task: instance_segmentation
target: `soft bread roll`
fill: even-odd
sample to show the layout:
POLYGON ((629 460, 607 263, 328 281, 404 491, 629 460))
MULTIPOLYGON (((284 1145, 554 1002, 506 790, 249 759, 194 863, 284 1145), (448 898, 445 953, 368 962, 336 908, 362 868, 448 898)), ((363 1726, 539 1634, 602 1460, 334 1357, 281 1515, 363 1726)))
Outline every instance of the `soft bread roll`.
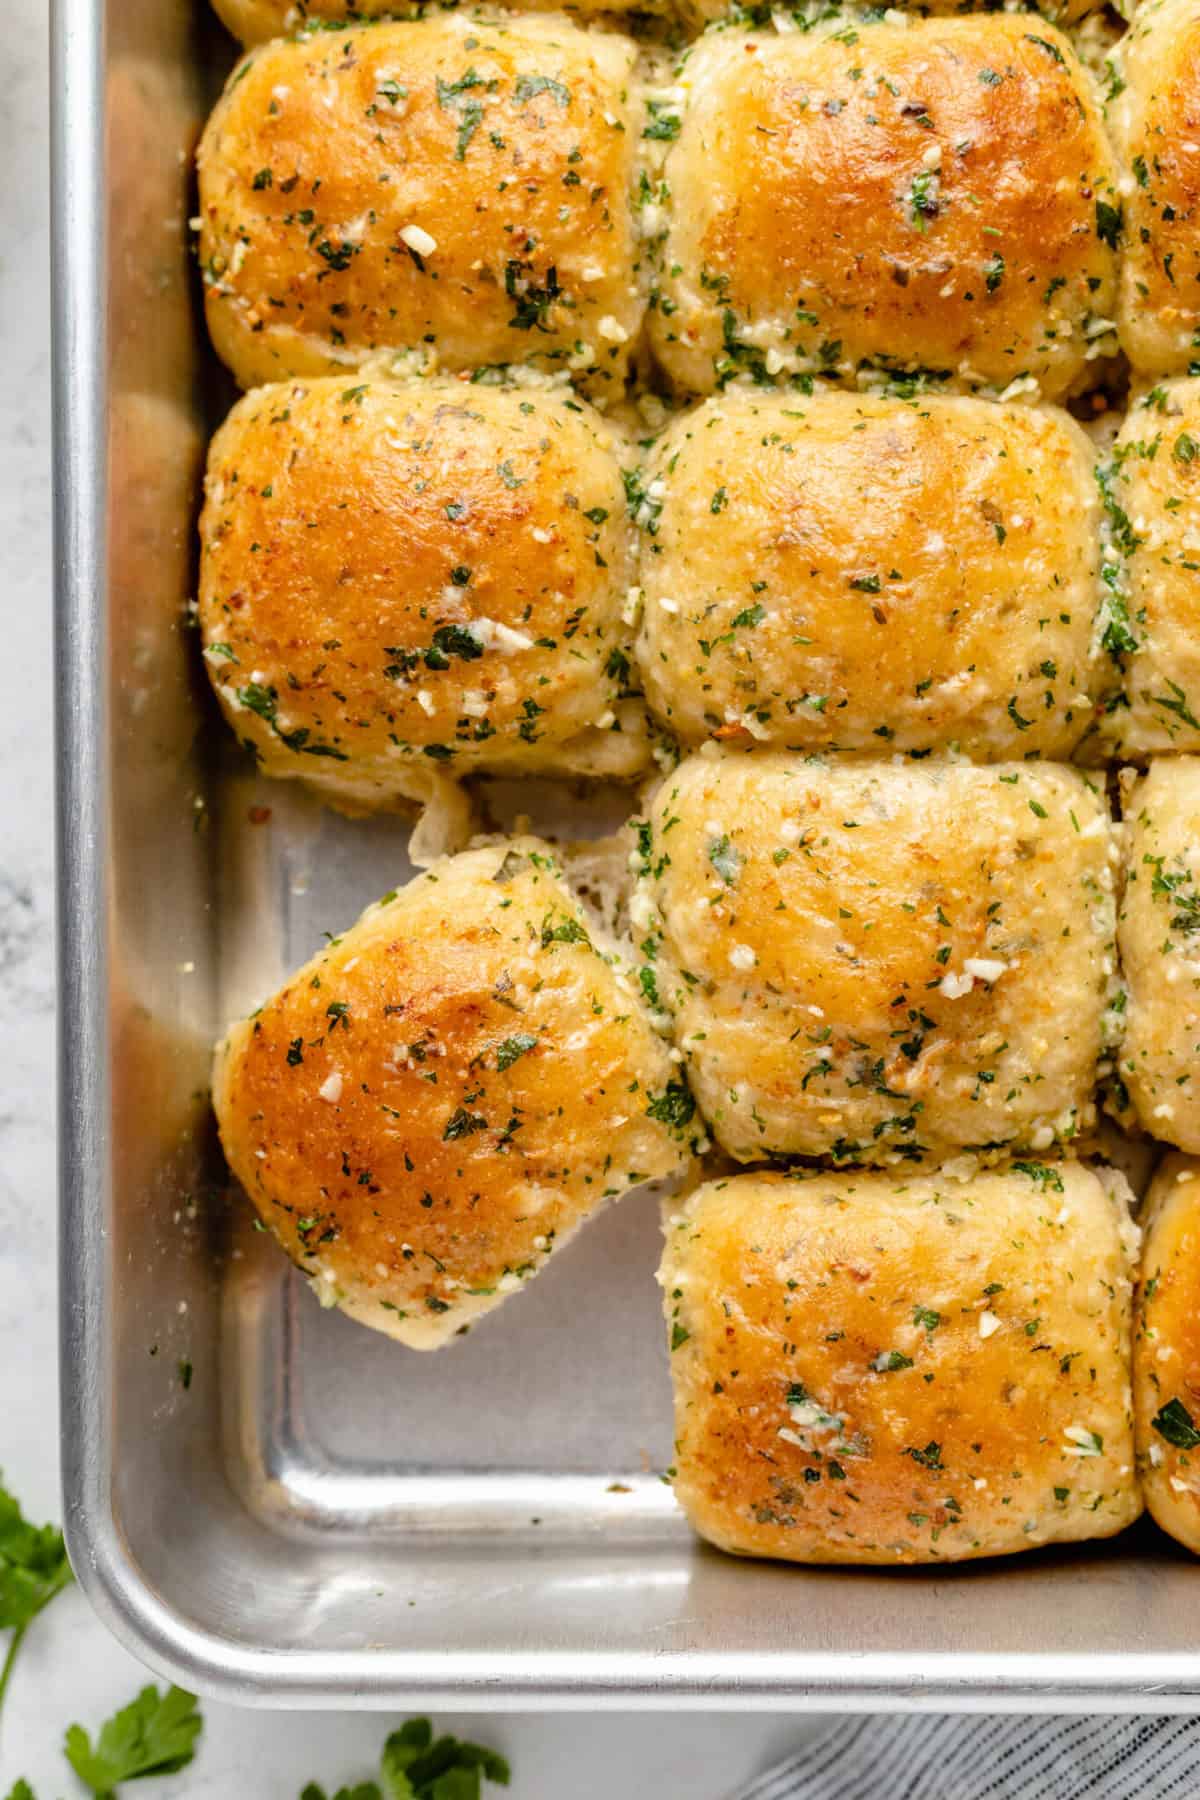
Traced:
POLYGON ((1138 1464, 1146 1506, 1159 1525, 1191 1550, 1200 1552, 1200 1351, 1200 1165, 1177 1153, 1164 1160, 1147 1197, 1141 1274, 1136 1305, 1133 1358, 1135 1419, 1138 1464))
POLYGON ((414 1348, 436 1348, 520 1287, 604 1202, 645 1181, 675 1175, 688 1165, 693 1105, 663 1042, 650 1027, 617 960, 601 954, 547 844, 528 838, 500 842, 444 860, 378 905, 295 974, 273 998, 232 1029, 215 1057, 214 1102, 228 1162, 261 1215, 326 1303, 414 1348))
POLYGON ((642 481, 656 496, 643 545, 644 616, 638 651, 647 697, 660 718, 688 746, 713 736, 751 746, 921 750, 954 744, 978 759, 1070 754, 1091 722, 1094 696, 1113 668, 1095 646, 1099 507, 1090 442, 1065 413, 967 398, 892 400, 820 388, 811 398, 732 390, 679 417, 658 441, 642 481))
POLYGON ((1106 505, 1104 571, 1106 585, 1107 641, 1125 665, 1123 702, 1111 714, 1106 729, 1123 753, 1138 756, 1165 750, 1200 750, 1200 610, 1197 603, 1197 544, 1200 540, 1200 380, 1180 380, 1159 385, 1130 409, 1100 474, 1106 505))
MULTIPOLYGON (((680 0, 680 10, 688 21, 696 25, 735 18, 739 9, 729 0, 680 0)), ((1103 0, 1064 0, 1057 4, 1052 1, 1038 9, 1044 17, 1053 19, 1061 25, 1075 22, 1098 10, 1103 0)), ((951 15, 968 10, 963 0, 907 0, 905 4, 894 9, 897 13, 916 16, 933 15, 951 15)), ((855 11, 851 5, 841 20, 842 29, 857 29, 858 20, 856 16, 852 24, 849 15, 855 11)), ((781 16, 787 19, 804 17, 808 21, 812 16, 788 13, 781 16)), ((990 10, 1002 10, 997 6, 990 10)))
POLYGON ((1126 217, 1119 285, 1118 320, 1122 347, 1137 370, 1149 375, 1186 374, 1200 349, 1200 146, 1195 125, 1200 99, 1200 4, 1195 0, 1145 0, 1111 59, 1123 85, 1108 106, 1108 118, 1121 169, 1126 217))
MULTIPOLYGON (((214 0, 215 11, 232 33, 248 46, 303 29, 306 23, 368 19, 419 11, 418 0, 407 5, 401 0, 214 0)), ((562 5, 551 5, 548 0, 510 0, 514 10, 545 10, 584 15, 628 11, 655 14, 674 10, 663 0, 640 0, 636 8, 630 0, 565 0, 562 5)), ((682 0, 677 9, 692 26, 722 17, 728 10, 728 0, 682 0)), ((1069 0, 1062 9, 1048 5, 1047 14, 1073 20, 1093 11, 1098 0, 1069 0)), ((958 0, 945 0, 924 10, 953 12, 958 9, 958 0)))
POLYGON ((444 12, 415 22, 388 23, 267 44, 239 65, 208 125, 199 153, 201 245, 209 326, 217 349, 244 387, 281 378, 350 370, 403 353, 450 370, 512 362, 574 372, 598 387, 620 388, 643 307, 633 270, 634 234, 630 193, 640 116, 633 94, 634 45, 617 35, 583 32, 559 18, 485 18, 444 12))
POLYGON ((369 16, 404 10, 385 1, 377 7, 359 0, 213 0, 214 9, 229 31, 244 45, 253 45, 302 29, 306 22, 322 22, 346 19, 353 15, 369 16))
POLYGON ((1141 1125, 1154 1136, 1194 1153, 1200 1152, 1200 757, 1175 757, 1156 761, 1128 795, 1124 806, 1128 833, 1125 881, 1119 925, 1119 947, 1127 990, 1125 1031, 1119 1061, 1119 1074, 1141 1125))
POLYGON ((1055 399, 1081 383, 1112 316, 1119 207, 1112 164, 1089 74, 1057 28, 1022 13, 866 23, 847 31, 844 20, 791 36, 731 30, 703 39, 682 57, 674 99, 660 103, 661 119, 680 123, 665 158, 665 230, 659 245, 658 298, 650 315, 656 352, 679 388, 704 394, 740 372, 764 379, 807 371, 852 377, 863 364, 892 373, 917 371, 973 389, 1029 381, 1055 399))
POLYGON ((212 445, 203 518, 200 607, 207 667, 231 723, 272 775, 300 777, 336 804, 362 811, 425 794, 432 774, 506 770, 633 776, 648 760, 648 738, 641 704, 622 699, 630 666, 628 628, 621 623, 633 562, 617 438, 593 409, 554 389, 504 390, 447 379, 401 384, 380 379, 346 390, 341 379, 258 389, 242 400, 212 445))
MULTIPOLYGON (((250 46, 287 33, 301 31, 307 23, 318 27, 329 22, 366 20, 420 13, 420 0, 341 0, 214 0, 215 11, 228 28, 242 43, 250 46)), ((509 0, 513 10, 556 11, 583 15, 633 10, 632 0, 566 0, 560 5, 551 5, 548 0, 509 0)), ((652 13, 666 9, 653 0, 647 5, 640 0, 635 10, 652 13)))
POLYGON ((724 1550, 796 1561, 889 1564, 952 1561, 1113 1534, 1135 1520, 1141 1507, 1134 1470, 1130 1392, 1130 1293, 1123 1180, 1069 1163, 1029 1163, 962 1181, 938 1174, 750 1174, 708 1184, 668 1212, 661 1277, 669 1326, 676 1420, 675 1493, 696 1530, 724 1550))
POLYGON ((874 1163, 1004 1145, 1044 1149, 1090 1125, 1107 993, 1114 962, 1113 836, 1103 796, 1077 771, 1054 766, 860 763, 831 765, 770 752, 758 756, 697 754, 662 782, 640 832, 637 920, 649 940, 650 980, 688 1063, 696 1099, 721 1146, 740 1161, 799 1154, 874 1163))

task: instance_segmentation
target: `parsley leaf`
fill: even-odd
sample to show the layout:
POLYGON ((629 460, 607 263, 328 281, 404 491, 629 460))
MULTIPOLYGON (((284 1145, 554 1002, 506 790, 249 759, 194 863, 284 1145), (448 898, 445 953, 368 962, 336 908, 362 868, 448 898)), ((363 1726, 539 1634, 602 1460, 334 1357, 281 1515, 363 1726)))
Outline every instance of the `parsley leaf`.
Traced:
POLYGON ((514 97, 518 105, 542 93, 548 93, 564 110, 569 107, 571 97, 569 87, 554 79, 543 75, 526 76, 522 74, 515 84, 514 97))
POLYGON ((511 1779, 507 1760, 488 1748, 448 1736, 435 1739, 428 1719, 413 1719, 391 1734, 383 1750, 382 1769, 389 1800, 479 1800, 483 1779, 506 1787, 511 1779))
POLYGON ((0 1485, 0 1630, 12 1630, 14 1634, 0 1671, 0 1707, 27 1627, 49 1602, 73 1580, 60 1530, 50 1525, 35 1527, 26 1521, 15 1498, 0 1485))
POLYGON ((733 886, 736 882, 742 866, 742 856, 732 844, 728 835, 724 834, 708 843, 708 859, 723 883, 727 886, 733 886))
POLYGON ((503 1072, 509 1068, 520 1058, 535 1047, 538 1041, 537 1034, 521 1032, 505 1039, 497 1046, 496 1067, 498 1071, 503 1072))
POLYGON ((1016 1160, 1012 1165, 1014 1170, 1023 1174, 1044 1191, 1063 1193, 1064 1189, 1061 1173, 1056 1167, 1038 1162, 1026 1160, 1016 1160))
POLYGON ((25 1520, 15 1499, 0 1486, 0 1629, 24 1629, 33 1619, 72 1579, 61 1532, 53 1526, 34 1527, 25 1520))
POLYGON ((154 1685, 143 1688, 134 1701, 103 1724, 94 1747, 86 1731, 76 1723, 67 1732, 63 1751, 72 1769, 99 1800, 109 1800, 119 1782, 146 1776, 174 1773, 193 1761, 195 1741, 203 1727, 194 1696, 172 1685, 162 1696, 154 1685))
POLYGON ((1117 250, 1123 227, 1123 211, 1120 202, 1115 205, 1098 198, 1095 203, 1096 233, 1099 238, 1112 249, 1117 250))
POLYGON ((682 126, 682 121, 679 114, 663 103, 652 100, 648 100, 648 121, 643 130, 643 139, 671 142, 678 137, 682 126))
POLYGON ((661 1095, 651 1094, 646 1110, 646 1116, 665 1124, 671 1129, 677 1132, 684 1130, 691 1121, 695 1112, 695 1102, 687 1086, 681 1082, 669 1082, 661 1095))
POLYGON ((488 1120, 482 1115, 469 1112, 465 1106, 459 1106, 453 1113, 446 1125, 443 1134, 443 1142, 452 1141, 470 1136, 488 1129, 488 1120))
POLYGON ((1200 1434, 1190 1413, 1181 1401, 1176 1397, 1167 1402, 1155 1416, 1151 1422, 1153 1429, 1171 1445, 1181 1449, 1193 1449, 1200 1446, 1200 1434))
POLYGON ((591 947, 591 940, 584 926, 576 919, 569 916, 557 921, 557 916, 552 909, 543 918, 540 935, 540 944, 543 949, 550 948, 556 943, 578 943, 591 947))
POLYGON ((731 621, 731 629, 735 629, 756 626, 760 623, 766 615, 764 606, 756 602, 750 607, 738 613, 731 621))
POLYGON ((931 1441, 924 1448, 906 1447, 903 1452, 919 1465, 933 1471, 942 1472, 944 1468, 941 1458, 941 1446, 935 1441, 931 1441))

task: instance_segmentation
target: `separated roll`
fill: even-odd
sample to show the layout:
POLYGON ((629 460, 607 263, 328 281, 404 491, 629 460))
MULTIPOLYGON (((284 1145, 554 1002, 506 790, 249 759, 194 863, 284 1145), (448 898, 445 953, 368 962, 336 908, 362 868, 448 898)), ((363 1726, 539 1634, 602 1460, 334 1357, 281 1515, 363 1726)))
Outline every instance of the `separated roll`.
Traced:
POLYGON ((1186 380, 1158 385, 1132 407, 1099 474, 1106 505, 1104 562, 1106 642, 1124 668, 1123 695, 1107 721, 1106 731, 1123 753, 1140 756, 1166 750, 1200 750, 1200 636, 1197 632, 1197 548, 1200 544, 1200 381, 1186 380))
POLYGON ((623 624, 632 556, 618 441, 593 409, 554 389, 506 390, 447 379, 405 384, 380 379, 353 387, 329 379, 259 389, 242 400, 212 445, 203 519, 200 606, 206 663, 230 722, 273 775, 300 777, 343 808, 367 810, 426 795, 435 775, 504 770, 632 777, 647 762, 648 740, 641 703, 628 700, 630 629, 623 624))
POLYGON ((956 745, 977 759, 1070 755, 1092 720, 1095 698, 1113 670, 1097 646, 1099 500, 1089 442, 1067 414, 962 397, 896 401, 821 388, 810 397, 731 390, 678 417, 659 440, 642 475, 644 613, 638 656, 649 703, 674 734, 693 747, 710 736, 750 746, 921 750, 956 745))
POLYGON ((680 1172, 689 1162, 693 1105, 664 1044, 651 1028, 618 961, 601 951, 548 846, 526 837, 445 859, 369 912, 299 971, 252 1016, 233 1027, 215 1058, 214 1099, 226 1157, 261 1216, 327 1304, 415 1348, 435 1348, 522 1286, 594 1211, 632 1186, 680 1172))
POLYGON ((1121 344, 1136 369, 1152 376, 1187 373, 1197 359, 1200 301, 1200 144, 1194 124, 1200 102, 1200 4, 1195 0, 1145 0, 1113 56, 1117 90, 1107 110, 1121 168, 1127 225, 1121 266, 1118 310, 1121 344))
POLYGON ((657 294, 651 317, 656 352, 679 387, 704 394, 741 373, 763 380, 810 372, 851 377, 862 367, 990 390, 1017 383, 1055 399, 1086 381, 1091 360, 1111 339, 1120 202, 1091 78, 1065 37, 1033 15, 1018 13, 854 24, 837 18, 805 34, 722 32, 704 39, 682 55, 676 87, 651 100, 650 133, 669 142, 647 229, 659 228, 657 294))
POLYGON ((634 236, 630 193, 640 116, 632 84, 635 46, 617 35, 584 32, 559 19, 466 17, 452 12, 268 44, 242 61, 212 117, 199 150, 201 247, 209 327, 218 350, 242 385, 353 369, 397 356, 450 370, 513 362, 569 371, 599 387, 620 388, 643 309, 633 270, 634 236))
POLYGON ((1152 1135, 1192 1152, 1200 1152, 1200 757, 1178 757, 1156 761, 1126 797, 1127 859, 1119 931, 1122 968, 1127 990, 1124 1033, 1119 1062, 1120 1079, 1141 1125, 1152 1135))
POLYGON ((1005 1145, 1042 1150, 1073 1137, 1094 1118, 1093 1090, 1114 978, 1113 836, 1103 794, 1077 771, 1052 766, 871 763, 830 765, 774 753, 751 755, 694 755, 661 784, 640 833, 636 921, 646 934, 650 990, 671 1020, 700 1107, 720 1144, 739 1161, 798 1155, 871 1163, 1005 1145))
POLYGON ((1200 1552, 1200 1351, 1200 1168, 1185 1156, 1173 1155, 1164 1161, 1147 1196, 1142 1263, 1135 1318, 1133 1365, 1138 1464, 1146 1506, 1159 1525, 1191 1550, 1200 1552))
POLYGON ((697 1531, 724 1550, 801 1562, 888 1564, 952 1561, 1113 1534, 1137 1518, 1141 1505, 1135 1478, 1130 1393, 1130 1279, 1125 1243, 1130 1234, 1122 1178, 1072 1163, 1029 1162, 959 1181, 946 1175, 760 1174, 709 1183, 668 1213, 662 1270, 675 1398, 675 1493, 697 1531))

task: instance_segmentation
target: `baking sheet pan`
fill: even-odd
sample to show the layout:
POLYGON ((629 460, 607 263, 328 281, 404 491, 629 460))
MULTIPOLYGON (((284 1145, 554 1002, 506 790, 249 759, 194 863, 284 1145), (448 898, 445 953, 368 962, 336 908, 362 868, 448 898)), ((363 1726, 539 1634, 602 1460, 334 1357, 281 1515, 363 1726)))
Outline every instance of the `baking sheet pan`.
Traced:
POLYGON ((221 1024, 408 871, 401 822, 348 823, 253 773, 214 718, 188 622, 198 470, 205 436, 231 396, 203 347, 189 265, 190 148, 232 50, 196 0, 57 0, 54 9, 59 857, 62 1027, 61 1137, 63 1454, 68 1542, 81 1582, 117 1634, 160 1671, 205 1692, 272 1705, 953 1708, 1192 1710, 1200 1693, 1199 1568, 1146 1526, 1114 1544, 942 1571, 820 1571, 730 1561, 691 1539, 661 1478, 672 1451, 656 1289, 657 1218, 650 1196, 633 1196, 583 1233, 521 1301, 436 1358, 404 1352, 318 1307, 228 1194, 205 1099, 209 1043, 221 1024))

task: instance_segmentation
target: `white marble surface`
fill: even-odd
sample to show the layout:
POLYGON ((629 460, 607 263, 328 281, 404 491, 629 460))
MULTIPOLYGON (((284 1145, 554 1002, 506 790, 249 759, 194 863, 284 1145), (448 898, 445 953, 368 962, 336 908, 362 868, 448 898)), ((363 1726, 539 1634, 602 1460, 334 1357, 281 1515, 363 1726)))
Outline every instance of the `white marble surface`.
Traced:
MULTIPOLYGON (((0 333, 6 378, 0 386, 0 556, 3 565, 4 653, 0 660, 0 972, 5 994, 5 1027, 0 1055, 0 1469, 36 1519, 58 1518, 53 1093, 51 606, 47 192, 46 0, 6 0, 0 48, 0 221, 0 333)), ((787 1749, 805 1728, 798 1720, 721 1716, 510 1716, 443 1721, 501 1746, 514 1761, 514 1800, 607 1800, 614 1795, 718 1800, 787 1749)), ((130 1697, 146 1676, 108 1637, 79 1593, 61 1597, 31 1632, 0 1726, 0 1795, 24 1774, 43 1800, 80 1792, 59 1753, 63 1729, 75 1717, 92 1725, 130 1697)), ((388 1721, 379 1715, 268 1715, 209 1705, 202 1753, 187 1772, 146 1789, 147 1799, 293 1800, 304 1780, 318 1778, 334 1789, 343 1778, 369 1775, 388 1721)))

